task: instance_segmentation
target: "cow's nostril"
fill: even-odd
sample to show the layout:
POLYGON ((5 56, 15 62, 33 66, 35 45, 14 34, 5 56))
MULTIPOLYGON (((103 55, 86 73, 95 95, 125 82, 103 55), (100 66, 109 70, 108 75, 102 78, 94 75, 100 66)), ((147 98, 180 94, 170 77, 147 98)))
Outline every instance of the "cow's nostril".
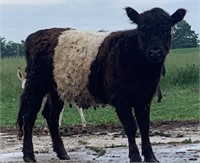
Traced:
POLYGON ((151 55, 155 54, 160 55, 161 54, 161 50, 159 49, 152 49, 151 51, 150 49, 150 53, 151 55))
POLYGON ((148 53, 149 57, 155 58, 158 58, 162 56, 162 50, 158 48, 154 48, 154 49, 149 50, 149 55, 148 53))

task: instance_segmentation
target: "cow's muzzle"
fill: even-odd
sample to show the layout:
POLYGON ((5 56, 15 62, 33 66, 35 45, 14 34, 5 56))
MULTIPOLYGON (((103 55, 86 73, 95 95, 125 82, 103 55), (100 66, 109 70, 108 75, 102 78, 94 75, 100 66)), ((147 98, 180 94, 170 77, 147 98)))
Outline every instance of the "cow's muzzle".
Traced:
POLYGON ((164 55, 162 50, 158 48, 154 48, 149 50, 147 56, 148 54, 148 58, 150 62, 155 62, 159 63, 164 61, 164 55))

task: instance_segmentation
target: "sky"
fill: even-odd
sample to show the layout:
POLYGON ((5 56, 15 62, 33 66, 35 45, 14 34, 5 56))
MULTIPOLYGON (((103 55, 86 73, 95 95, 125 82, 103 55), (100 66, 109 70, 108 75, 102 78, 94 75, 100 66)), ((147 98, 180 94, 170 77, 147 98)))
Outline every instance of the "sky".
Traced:
POLYGON ((96 31, 103 29, 105 30, 112 31, 135 28, 136 26, 132 24, 128 18, 125 13, 124 7, 130 6, 136 10, 140 13, 146 10, 148 10, 154 7, 161 7, 171 15, 179 8, 185 8, 187 12, 185 19, 192 27, 192 28, 196 33, 200 34, 200 0, 0 0, 0 36, 5 38, 8 41, 21 42, 21 40, 25 40, 28 35, 38 30, 43 29, 57 27, 69 27, 74 28, 79 30, 96 31))

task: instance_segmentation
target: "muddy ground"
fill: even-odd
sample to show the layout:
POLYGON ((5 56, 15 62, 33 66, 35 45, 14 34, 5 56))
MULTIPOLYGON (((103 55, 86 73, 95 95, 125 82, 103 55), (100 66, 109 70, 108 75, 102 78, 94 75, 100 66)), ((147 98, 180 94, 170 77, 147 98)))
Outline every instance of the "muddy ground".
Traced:
MULTIPOLYGON (((129 162, 128 156, 127 139, 123 132, 122 126, 118 125, 102 125, 96 126, 88 125, 87 132, 83 132, 80 126, 71 126, 67 128, 61 128, 61 134, 66 148, 71 159, 70 161, 59 161, 56 156, 56 155, 52 150, 52 146, 51 139, 49 135, 42 135, 42 128, 35 128, 33 137, 34 147, 36 158, 38 162, 69 162, 78 163, 91 162, 112 163, 117 162, 124 163, 129 162)), ((155 154, 161 163, 182 163, 187 162, 200 163, 200 127, 199 122, 195 121, 185 121, 181 122, 171 121, 173 122, 152 123, 150 133, 151 137, 150 137, 153 147, 155 154)), ((12 128, 2 128, 0 135, 0 162, 22 162, 22 140, 18 140, 16 136, 17 130, 12 128)), ((140 134, 138 132, 136 140, 140 150, 141 147, 140 134)))

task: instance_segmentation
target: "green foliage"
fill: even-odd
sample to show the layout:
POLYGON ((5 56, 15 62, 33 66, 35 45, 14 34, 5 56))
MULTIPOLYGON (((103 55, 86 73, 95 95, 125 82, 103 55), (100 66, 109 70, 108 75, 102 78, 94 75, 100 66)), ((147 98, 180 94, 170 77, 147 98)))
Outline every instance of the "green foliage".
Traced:
POLYGON ((178 23, 173 27, 172 32, 172 47, 173 49, 180 48, 188 48, 197 47, 199 42, 198 38, 198 34, 195 33, 195 31, 191 30, 191 25, 190 25, 184 20, 182 20, 182 21, 178 23))
POLYGON ((16 43, 12 41, 8 41, 8 43, 5 38, 0 36, 0 44, 1 50, 0 57, 4 58, 5 57, 21 56, 25 55, 24 54, 24 42, 22 39, 21 43, 16 43))

